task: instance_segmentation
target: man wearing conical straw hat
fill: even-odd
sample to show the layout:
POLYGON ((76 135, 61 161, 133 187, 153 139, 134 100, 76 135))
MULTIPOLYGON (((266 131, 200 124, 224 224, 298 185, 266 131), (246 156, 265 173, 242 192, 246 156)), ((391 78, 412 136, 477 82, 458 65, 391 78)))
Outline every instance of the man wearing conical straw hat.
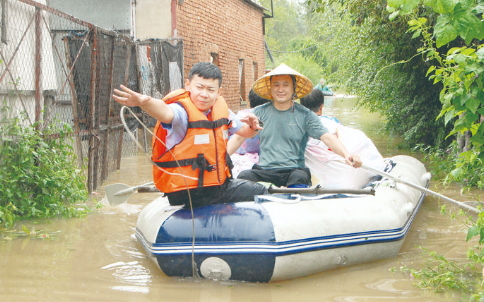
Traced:
POLYGON ((259 96, 273 101, 257 107, 252 111, 262 123, 259 128, 260 150, 259 164, 248 170, 242 171, 237 178, 256 182, 261 181, 272 183, 277 186, 298 187, 307 187, 311 185, 311 177, 309 169, 305 167, 305 150, 309 137, 321 140, 333 151, 343 157, 348 164, 356 168, 361 167, 362 163, 358 155, 350 154, 337 138, 329 133, 327 129, 323 126, 316 114, 294 101, 309 94, 312 90, 313 86, 310 80, 285 64, 281 64, 271 72, 258 79, 253 85, 253 89, 259 96))

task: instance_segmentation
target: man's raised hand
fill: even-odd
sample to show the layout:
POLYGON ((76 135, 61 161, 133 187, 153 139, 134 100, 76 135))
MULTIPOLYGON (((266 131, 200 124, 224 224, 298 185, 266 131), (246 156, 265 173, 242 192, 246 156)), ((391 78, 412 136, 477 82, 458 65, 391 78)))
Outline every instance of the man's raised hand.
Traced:
POLYGON ((242 122, 245 122, 250 128, 251 129, 255 131, 263 130, 262 125, 260 125, 259 120, 256 115, 252 113, 248 113, 245 117, 240 118, 241 123, 242 122))
POLYGON ((138 106, 142 106, 146 104, 147 102, 151 100, 151 96, 144 95, 131 90, 125 86, 123 85, 119 85, 122 90, 114 89, 114 91, 113 98, 119 103, 123 105, 131 107, 138 106))

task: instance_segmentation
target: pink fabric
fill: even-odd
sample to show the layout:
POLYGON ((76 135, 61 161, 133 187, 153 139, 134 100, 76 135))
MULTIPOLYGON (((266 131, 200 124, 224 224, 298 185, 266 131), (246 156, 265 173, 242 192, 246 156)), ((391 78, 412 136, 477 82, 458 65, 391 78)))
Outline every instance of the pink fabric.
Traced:
POLYGON ((232 161, 234 165, 232 172, 234 178, 237 178, 240 172, 244 170, 251 169, 253 165, 258 163, 259 161, 259 154, 255 153, 246 153, 242 155, 237 153, 234 153, 231 157, 232 161))

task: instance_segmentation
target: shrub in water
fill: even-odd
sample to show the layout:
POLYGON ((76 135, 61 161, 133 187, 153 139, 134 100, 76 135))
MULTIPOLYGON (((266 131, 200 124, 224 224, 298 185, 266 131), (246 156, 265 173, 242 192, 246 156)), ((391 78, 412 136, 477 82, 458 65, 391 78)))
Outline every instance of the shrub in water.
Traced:
MULTIPOLYGON (((73 139, 68 136, 72 129, 70 125, 44 127, 42 131, 37 130, 37 124, 26 126, 21 122, 26 118, 3 118, 0 123, 0 225, 11 227, 14 221, 20 218, 36 218, 51 217, 61 215, 69 217, 84 215, 90 208, 74 206, 79 201, 85 202, 88 196, 84 181, 84 177, 81 170, 77 169, 74 161, 76 157, 71 146, 66 142, 73 139)), ((3 116, 8 116, 8 107, 4 106, 2 110, 3 116)))

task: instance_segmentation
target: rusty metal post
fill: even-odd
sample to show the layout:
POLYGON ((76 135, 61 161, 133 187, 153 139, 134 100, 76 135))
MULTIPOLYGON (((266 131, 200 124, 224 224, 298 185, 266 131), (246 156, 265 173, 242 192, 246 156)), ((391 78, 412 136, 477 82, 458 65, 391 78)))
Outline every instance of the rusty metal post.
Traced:
POLYGON ((91 27, 91 42, 92 40, 91 49, 91 83, 90 90, 91 88, 89 103, 89 112, 87 116, 87 125, 89 136, 88 163, 88 188, 89 192, 94 192, 97 182, 94 178, 94 171, 96 168, 94 165, 94 152, 96 152, 97 147, 93 147, 94 143, 95 134, 93 128, 95 119, 94 116, 94 105, 96 94, 96 71, 97 61, 96 63, 97 55, 97 28, 92 26, 91 27))
MULTIPOLYGON (((42 16, 41 15, 42 11, 40 8, 36 8, 35 11, 35 122, 40 122, 41 116, 42 107, 41 109, 42 89, 41 85, 42 77, 41 67, 42 59, 42 42, 41 44, 42 37, 41 20, 42 16)), ((40 129, 40 123, 36 127, 36 129, 40 129)))
MULTIPOLYGON (((72 72, 67 73, 66 74, 67 79, 65 80, 70 84, 71 98, 72 108, 74 128, 74 133, 76 137, 76 144, 78 167, 82 168, 83 164, 83 157, 81 137, 81 132, 79 122, 78 108, 78 104, 79 104, 75 87, 72 71, 74 66, 73 65, 70 52, 70 46, 67 37, 63 37, 64 44, 67 68, 72 72)), ((83 50, 82 46, 79 52, 83 50)), ((62 92, 62 90, 59 94, 59 98, 62 92)))
MULTIPOLYGON (((130 63, 131 58, 132 46, 131 44, 126 42, 127 53, 126 64, 125 70, 124 85, 127 86, 129 77, 130 63)), ((117 169, 118 170, 120 169, 122 152, 124 127, 123 129, 122 127, 120 130, 120 137, 118 141, 119 142, 118 147, 117 169)))
POLYGON ((93 64, 95 75, 93 80, 91 77, 91 85, 94 85, 94 87, 91 86, 91 91, 94 91, 94 94, 91 99, 94 103, 90 106, 93 108, 92 115, 93 118, 92 123, 92 129, 91 133, 99 140, 99 144, 94 151, 92 159, 93 161, 93 190, 96 190, 99 184, 99 179, 98 174, 100 166, 99 161, 99 146, 102 145, 102 141, 100 137, 100 117, 101 99, 100 101, 101 93, 101 60, 100 56, 101 52, 101 42, 99 39, 100 35, 96 32, 93 43, 93 49, 94 55, 92 52, 90 56, 95 58, 95 64, 93 64))
POLYGON ((108 178, 109 170, 109 153, 108 146, 110 135, 111 129, 114 123, 111 113, 113 109, 112 103, 113 101, 112 94, 114 83, 113 81, 114 77, 114 63, 115 45, 116 37, 112 37, 112 48, 110 54, 109 85, 109 92, 110 90, 108 108, 105 118, 107 127, 104 138, 105 139, 105 143, 103 147, 103 155, 104 159, 102 163, 102 167, 101 178, 103 181, 108 178))

